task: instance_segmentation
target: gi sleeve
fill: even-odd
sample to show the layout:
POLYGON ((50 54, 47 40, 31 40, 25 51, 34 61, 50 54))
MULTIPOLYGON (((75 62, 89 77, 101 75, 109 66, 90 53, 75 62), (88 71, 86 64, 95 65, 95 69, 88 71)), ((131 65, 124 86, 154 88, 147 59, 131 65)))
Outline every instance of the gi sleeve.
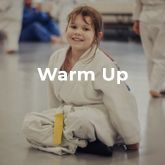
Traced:
MULTIPOLYGON (((53 81, 50 81, 49 79, 48 86, 48 102, 49 100, 48 104, 49 108, 57 108, 60 104, 60 102, 57 98, 54 92, 53 85, 53 81)), ((48 68, 50 68, 51 73, 54 67, 53 64, 55 59, 55 54, 51 56, 49 60, 48 68)))
POLYGON ((108 66, 104 66, 105 69, 106 67, 107 73, 108 74, 110 74, 110 68, 115 68, 115 77, 113 81, 107 81, 103 79, 103 76, 102 71, 96 74, 94 84, 94 88, 100 92, 98 93, 102 93, 102 96, 103 102, 107 110, 108 110, 109 118, 114 128, 118 133, 124 140, 126 144, 133 144, 139 142, 140 139, 138 115, 137 111, 137 107, 135 99, 128 89, 125 83, 121 81, 121 84, 117 84, 117 80, 116 75, 117 69, 113 62, 108 66))
POLYGON ((133 20, 139 20, 142 9, 142 4, 141 0, 136 0, 135 2, 135 6, 133 14, 133 20))

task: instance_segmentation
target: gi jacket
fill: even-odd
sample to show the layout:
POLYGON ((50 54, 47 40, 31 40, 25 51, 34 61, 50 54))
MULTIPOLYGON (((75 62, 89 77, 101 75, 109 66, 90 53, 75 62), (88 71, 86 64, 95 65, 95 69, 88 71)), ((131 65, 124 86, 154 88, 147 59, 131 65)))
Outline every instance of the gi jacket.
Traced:
MULTIPOLYGON (((103 112, 108 118, 109 123, 119 135, 121 135, 124 140, 126 144, 131 144, 139 142, 140 137, 139 132, 139 125, 136 102, 134 97, 128 89, 124 82, 117 84, 116 75, 113 81, 107 81, 103 79, 102 70, 104 67, 108 70, 114 67, 116 72, 117 70, 115 63, 101 50, 99 48, 93 47, 92 49, 88 49, 80 58, 73 67, 71 71, 93 71, 95 74, 95 81, 76 81, 76 77, 74 81, 60 81, 56 78, 54 81, 50 81, 49 88, 50 108, 58 107, 62 105, 62 104, 67 105, 71 105, 77 107, 86 107, 95 108, 103 112)), ((68 47, 59 50, 54 53, 51 57, 49 63, 49 67, 52 72, 54 68, 62 69, 60 68, 64 62, 68 49, 68 47)))

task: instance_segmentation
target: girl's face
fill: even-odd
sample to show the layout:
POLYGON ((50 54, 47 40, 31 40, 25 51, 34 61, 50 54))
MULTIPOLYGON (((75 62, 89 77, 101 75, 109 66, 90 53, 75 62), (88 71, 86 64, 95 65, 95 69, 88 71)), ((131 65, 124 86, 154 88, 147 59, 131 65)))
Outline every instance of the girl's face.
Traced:
POLYGON ((94 29, 92 25, 91 18, 87 16, 88 17, 85 17, 86 22, 85 23, 81 15, 77 15, 74 20, 71 20, 68 25, 66 32, 66 37, 69 44, 72 48, 72 50, 81 51, 86 51, 92 44, 93 43, 95 34, 94 29))

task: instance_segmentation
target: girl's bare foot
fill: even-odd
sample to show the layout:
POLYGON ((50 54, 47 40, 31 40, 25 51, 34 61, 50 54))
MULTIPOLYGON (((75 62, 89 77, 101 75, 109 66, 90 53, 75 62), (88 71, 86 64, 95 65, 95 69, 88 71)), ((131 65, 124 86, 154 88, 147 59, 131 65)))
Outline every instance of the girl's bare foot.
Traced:
POLYGON ((17 53, 17 50, 6 50, 6 54, 10 54, 11 55, 17 53))
POLYGON ((161 97, 161 93, 156 91, 150 90, 150 93, 151 97, 156 98, 161 97))
POLYGON ((128 151, 138 151, 139 149, 139 143, 134 143, 136 144, 132 144, 126 145, 128 151))

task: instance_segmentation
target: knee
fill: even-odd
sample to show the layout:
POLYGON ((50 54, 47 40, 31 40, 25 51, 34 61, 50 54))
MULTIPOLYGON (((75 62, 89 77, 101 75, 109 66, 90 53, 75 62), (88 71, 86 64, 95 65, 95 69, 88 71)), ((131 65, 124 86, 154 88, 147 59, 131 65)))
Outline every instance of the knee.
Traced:
POLYGON ((25 137, 29 142, 34 143, 40 143, 40 144, 49 146, 52 145, 53 129, 53 122, 43 115, 39 113, 31 113, 26 116, 23 123, 23 132, 25 136, 25 137))
POLYGON ((22 129, 24 134, 27 139, 31 139, 36 138, 38 139, 39 137, 41 138, 40 136, 42 132, 43 128, 42 130, 42 124, 40 120, 35 114, 31 113, 32 114, 28 114, 25 118, 24 120, 22 129))
POLYGON ((23 128, 22 126, 23 133, 26 135, 24 136, 28 136, 33 129, 35 124, 33 124, 37 121, 36 120, 31 114, 28 114, 25 118, 23 122, 23 128))

